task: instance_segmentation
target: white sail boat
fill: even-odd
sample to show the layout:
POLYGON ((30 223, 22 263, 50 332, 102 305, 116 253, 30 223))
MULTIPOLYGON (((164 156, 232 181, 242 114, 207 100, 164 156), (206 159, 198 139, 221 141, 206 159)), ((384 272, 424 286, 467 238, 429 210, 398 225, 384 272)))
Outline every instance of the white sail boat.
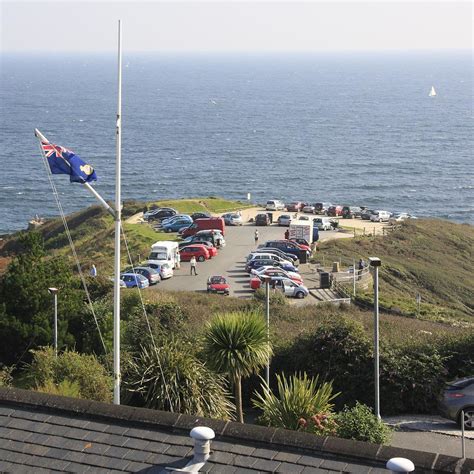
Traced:
POLYGON ((429 97, 435 97, 437 94, 435 89, 434 86, 432 86, 430 91, 429 93, 429 97))

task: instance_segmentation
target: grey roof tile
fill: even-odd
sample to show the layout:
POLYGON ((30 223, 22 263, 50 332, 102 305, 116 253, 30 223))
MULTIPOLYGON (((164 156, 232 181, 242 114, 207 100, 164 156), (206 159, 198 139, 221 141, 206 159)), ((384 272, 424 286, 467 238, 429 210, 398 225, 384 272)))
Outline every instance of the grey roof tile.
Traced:
POLYGON ((392 472, 386 469, 381 467, 371 467, 373 468, 369 471, 370 473, 371 474, 387 474, 392 472))
MULTIPOLYGON (((230 465, 234 464, 235 455, 231 453, 220 451, 212 451, 210 457, 210 461, 213 462, 221 464, 230 465)), ((211 450, 212 448, 212 443, 211 445, 211 450)))
POLYGON ((0 437, 6 439, 10 440, 25 441, 29 440, 33 434, 33 433, 15 429, 3 428, 0 434, 0 437))
POLYGON ((11 407, 0 406, 0 415, 9 417, 14 411, 11 407))
MULTIPOLYGON (((150 469, 152 467, 150 464, 137 462, 130 462, 127 466, 127 472, 138 472, 150 469)), ((167 471, 168 474, 171 472, 167 471)))
POLYGON ((245 455, 252 455, 256 448, 249 446, 236 443, 213 441, 212 445, 214 449, 221 451, 232 452, 230 453, 245 455))
POLYGON ((289 452, 280 452, 273 458, 276 460, 284 462, 293 463, 297 463, 301 456, 301 454, 296 454, 289 452))
POLYGON ((15 410, 11 416, 13 416, 17 418, 22 418, 28 420, 34 421, 45 422, 50 418, 51 418, 51 415, 47 413, 42 413, 29 410, 21 409, 23 410, 15 410))
POLYGON ((259 448, 257 448, 252 454, 252 456, 267 459, 273 459, 279 452, 279 451, 271 449, 259 448))
POLYGON ((210 463, 209 464, 211 467, 210 471, 211 473, 222 474, 231 474, 238 473, 238 468, 232 465, 223 465, 221 464, 217 465, 210 463))
POLYGON ((281 473, 289 474, 292 473, 301 473, 304 468, 304 466, 296 464, 288 463, 284 462, 280 464, 280 465, 276 471, 276 472, 281 473))
POLYGON ((13 472, 13 464, 12 464, 9 462, 0 460, 0 472, 5 473, 13 472))
POLYGON ((52 470, 64 471, 69 462, 62 459, 53 459, 46 457, 37 457, 35 461, 36 465, 47 468, 54 469, 52 470))
POLYGON ((170 444, 183 445, 187 445, 192 446, 193 444, 193 440, 188 436, 174 435, 169 437, 167 441, 170 444))
POLYGON ((63 456, 63 460, 69 461, 70 462, 86 464, 94 464, 92 456, 94 455, 82 452, 78 452, 70 451, 63 456))
POLYGON ((253 465, 252 466, 253 469, 269 472, 274 472, 277 470, 281 463, 279 461, 275 461, 266 459, 257 459, 253 465))
POLYGON ((126 459, 130 461, 142 462, 146 462, 149 457, 150 457, 150 453, 146 451, 136 450, 128 450, 122 458, 126 459))
POLYGON ((174 457, 168 456, 164 454, 153 454, 147 459, 147 463, 151 464, 152 465, 162 465, 165 467, 172 463, 180 460, 174 457))
POLYGON ((165 453, 170 446, 168 444, 160 442, 148 442, 147 447, 147 451, 149 451, 153 453, 157 453, 161 454, 165 453))
MULTIPOLYGON (((252 469, 240 467, 238 467, 236 471, 236 473, 241 474, 255 474, 259 472, 252 469)), ((214 471, 214 466, 212 466, 212 471, 210 472, 214 471)), ((214 472, 218 473, 220 471, 218 470, 214 472)))
POLYGON ((29 436, 28 441, 28 442, 36 444, 39 444, 43 445, 50 437, 49 435, 41 433, 33 433, 29 436))
POLYGON ((27 431, 31 431, 35 428, 36 424, 34 421, 26 420, 19 418, 14 417, 10 417, 8 422, 5 426, 11 429, 15 429, 27 431))
POLYGON ((128 448, 119 447, 115 446, 109 446, 105 454, 106 455, 110 457, 114 457, 120 459, 124 457, 125 455, 129 450, 128 448))
POLYGON ((317 456, 302 455, 299 459, 298 462, 300 464, 311 467, 319 467, 321 464, 323 460, 321 457, 317 456))
POLYGON ((237 455, 234 460, 234 464, 237 466, 241 467, 250 468, 255 463, 256 459, 250 456, 237 455))
POLYGON ((129 431, 129 427, 121 425, 108 425, 105 431, 106 432, 110 434, 114 434, 122 436, 128 431, 129 431))
POLYGON ((193 450, 190 446, 185 446, 171 445, 166 452, 167 455, 185 457, 193 450))
POLYGON ((0 414, 0 427, 5 427, 9 420, 9 417, 5 416, 1 416, 0 414))
POLYGON ((355 463, 349 463, 344 470, 352 474, 367 474, 370 469, 370 467, 369 466, 355 463))
MULTIPOLYGON (((331 472, 325 469, 316 468, 318 467, 305 466, 301 474, 328 474, 331 472)), ((334 474, 334 470, 333 473, 331 474, 334 474)))
MULTIPOLYGON (((86 472, 90 473, 91 471, 89 467, 79 463, 70 462, 65 468, 65 472, 81 473, 81 474, 86 472)), ((94 471, 97 472, 101 472, 98 470, 94 471)))
POLYGON ((85 453, 98 454, 102 455, 106 453, 111 448, 108 444, 93 443, 87 442, 89 443, 83 443, 83 447, 82 451, 85 453))
POLYGON ((84 426, 83 428, 87 429, 88 431, 92 431, 103 432, 106 430, 109 425, 106 423, 101 423, 92 421, 88 421, 84 426))
POLYGON ((145 450, 147 449, 150 442, 144 440, 133 438, 127 438, 123 437, 123 441, 122 446, 131 449, 138 449, 145 450))
POLYGON ((335 460, 325 459, 320 466, 322 468, 330 470, 339 471, 344 471, 347 464, 347 462, 343 462, 335 460))
POLYGON ((45 456, 49 458, 62 459, 65 457, 68 452, 62 449, 52 447, 54 448, 49 448, 47 452, 46 451, 45 456))

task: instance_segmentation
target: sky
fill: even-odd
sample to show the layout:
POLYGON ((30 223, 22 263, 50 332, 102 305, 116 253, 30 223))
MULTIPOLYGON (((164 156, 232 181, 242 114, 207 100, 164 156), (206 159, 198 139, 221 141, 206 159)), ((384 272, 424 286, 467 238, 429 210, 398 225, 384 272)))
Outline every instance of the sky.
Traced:
POLYGON ((346 1, 247 1, 178 1, 84 1, 80 2, 67 0, 49 2, 20 0, 8 1, 0 0, 1 15, 0 52, 99 52, 116 50, 117 20, 122 19, 124 51, 202 52, 213 51, 225 52, 294 51, 406 50, 472 49, 473 7, 471 2, 439 1, 397 1, 379 0, 374 2, 346 1))

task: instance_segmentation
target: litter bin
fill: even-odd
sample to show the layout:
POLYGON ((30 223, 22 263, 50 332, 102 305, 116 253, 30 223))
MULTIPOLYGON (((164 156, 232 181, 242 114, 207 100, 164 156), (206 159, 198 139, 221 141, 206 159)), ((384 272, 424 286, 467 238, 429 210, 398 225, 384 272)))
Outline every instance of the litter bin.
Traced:
POLYGON ((273 213, 267 212, 268 218, 269 216, 270 224, 274 223, 273 222, 273 213))
POLYGON ((330 273, 328 272, 321 272, 320 275, 320 288, 323 289, 328 289, 331 287, 330 280, 330 273))

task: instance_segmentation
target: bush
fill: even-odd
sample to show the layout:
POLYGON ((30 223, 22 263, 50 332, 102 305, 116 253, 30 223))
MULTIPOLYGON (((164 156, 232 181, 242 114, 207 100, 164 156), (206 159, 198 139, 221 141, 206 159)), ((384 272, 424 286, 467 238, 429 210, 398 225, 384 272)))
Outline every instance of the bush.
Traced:
POLYGON ((0 387, 9 387, 12 385, 13 379, 12 374, 14 367, 15 366, 10 366, 10 367, 0 364, 0 387))
POLYGON ((192 349, 189 344, 179 340, 169 339, 160 341, 160 346, 156 349, 151 345, 145 347, 141 346, 139 351, 124 365, 124 388, 128 393, 132 404, 150 408, 222 419, 231 419, 235 408, 229 400, 224 377, 211 371, 192 354, 192 349))
MULTIPOLYGON (((294 430, 303 429, 307 430, 311 425, 316 433, 318 427, 317 421, 320 414, 325 416, 321 420, 326 420, 333 407, 332 400, 339 394, 332 394, 332 383, 324 383, 318 386, 318 378, 310 378, 305 374, 291 375, 288 380, 284 374, 276 374, 278 395, 274 394, 265 382, 261 385, 263 394, 256 392, 253 401, 254 406, 263 412, 259 419, 259 423, 269 426, 279 427, 294 430), (307 420, 312 420, 313 424, 308 424, 307 420)), ((319 423, 320 429, 324 426, 319 423)))
POLYGON ((392 429, 379 420, 369 407, 361 403, 357 402, 355 406, 351 408, 346 406, 343 410, 335 415, 336 429, 336 436, 343 438, 356 440, 380 444, 387 444, 391 438, 392 429))
MULTIPOLYGON (((270 290, 269 301, 271 306, 282 306, 287 304, 287 300, 285 296, 282 292, 278 291, 274 291, 270 290)), ((257 301, 265 303, 266 301, 266 292, 265 288, 259 288, 254 292, 254 297, 257 301)))
POLYGON ((86 355, 71 351, 60 353, 56 359, 53 347, 45 347, 38 350, 32 350, 33 360, 26 368, 25 378, 31 388, 44 390, 55 386, 59 389, 73 391, 77 384, 79 398, 108 402, 112 401, 112 378, 107 374, 106 370, 93 355, 86 355))

